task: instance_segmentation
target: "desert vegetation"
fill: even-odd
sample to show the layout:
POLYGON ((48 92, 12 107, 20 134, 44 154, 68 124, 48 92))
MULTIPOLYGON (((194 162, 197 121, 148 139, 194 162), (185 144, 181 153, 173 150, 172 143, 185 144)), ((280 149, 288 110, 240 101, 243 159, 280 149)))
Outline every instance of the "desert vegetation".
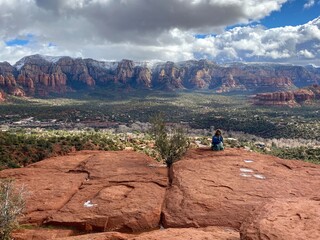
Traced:
POLYGON ((18 226, 18 221, 17 223, 18 218, 23 212, 25 205, 25 198, 26 192, 23 188, 19 188, 15 187, 13 180, 7 179, 1 179, 0 182, 0 240, 11 240, 11 234, 14 229, 18 226))
MULTIPOLYGON (((146 124, 149 128, 145 127, 146 131, 137 130, 137 124, 132 124, 125 127, 121 124, 119 129, 99 130, 88 129, 78 130, 68 130, 12 129, 5 132, 0 132, 0 169, 22 167, 49 157, 67 154, 74 151, 85 150, 110 150, 115 151, 128 149, 143 152, 158 161, 173 160, 178 159, 185 151, 188 146, 192 147, 196 147, 200 146, 209 147, 211 142, 211 131, 208 129, 198 129, 184 128, 183 133, 177 126, 168 126, 167 129, 157 129, 162 133, 155 137, 154 133, 150 132, 150 125, 146 124), (126 131, 121 133, 120 129, 126 131)), ((224 131, 225 143, 227 148, 246 148, 249 150, 261 152, 289 159, 294 159, 303 160, 320 163, 320 142, 316 140, 296 139, 268 139, 259 137, 241 132, 228 131, 224 131)))
POLYGON ((155 148, 159 153, 162 159, 164 159, 169 168, 173 163, 181 158, 186 152, 190 145, 189 139, 181 126, 176 126, 169 128, 166 125, 163 114, 158 114, 152 118, 151 123, 152 121, 151 133, 155 140, 155 148))
POLYGON ((76 93, 71 93, 62 98, 58 97, 39 99, 32 98, 22 100, 11 96, 8 102, 0 105, 0 124, 11 124, 25 118, 34 117, 35 121, 44 122, 57 121, 53 128, 60 129, 66 127, 70 128, 88 126, 99 128, 100 124, 126 124, 136 122, 148 122, 153 115, 162 112, 166 114, 166 122, 178 123, 183 122, 187 123, 194 129, 207 129, 211 126, 229 131, 240 131, 266 138, 292 138, 315 139, 320 140, 320 111, 319 102, 297 108, 281 107, 282 108, 273 107, 255 106, 251 104, 248 97, 244 95, 217 94, 212 91, 204 91, 190 92, 186 91, 176 92, 160 92, 144 90, 136 90, 125 92, 124 90, 114 91, 107 89, 100 89, 92 92, 76 93))
POLYGON ((189 138, 191 146, 199 143, 209 146, 211 135, 214 129, 221 128, 224 133, 224 137, 237 139, 229 142, 229 147, 247 147, 255 151, 260 151, 282 157, 319 162, 320 120, 320 108, 318 102, 298 108, 281 107, 281 108, 252 106, 245 95, 217 94, 211 91, 182 92, 161 92, 145 90, 126 91, 122 90, 99 89, 91 92, 77 93, 70 93, 64 97, 58 96, 50 96, 50 98, 27 98, 23 99, 12 97, 6 102, 0 105, 0 168, 8 168, 25 166, 51 156, 61 155, 74 151, 87 149, 106 150, 115 150, 132 149, 144 152, 159 161, 168 158, 156 149, 154 135, 150 134, 150 117, 160 112, 164 113, 164 121, 168 126, 181 125, 189 138), (265 148, 256 147, 255 142, 264 142, 265 148))
POLYGON ((147 139, 140 140, 140 136, 134 137, 130 136, 130 134, 113 134, 105 131, 83 130, 73 130, 69 131, 57 130, 41 130, 43 131, 28 129, 30 130, 23 130, 4 132, 0 133, 0 168, 12 168, 25 166, 52 156, 63 155, 73 151, 88 150, 114 150, 112 151, 122 150, 128 147, 139 149, 140 144, 144 141, 146 146, 147 139))

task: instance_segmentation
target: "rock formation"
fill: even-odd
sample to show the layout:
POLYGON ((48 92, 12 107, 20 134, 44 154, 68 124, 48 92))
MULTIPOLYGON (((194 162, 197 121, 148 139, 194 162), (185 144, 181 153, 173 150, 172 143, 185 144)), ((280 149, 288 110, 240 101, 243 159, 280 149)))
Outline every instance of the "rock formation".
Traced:
POLYGON ((0 102, 6 101, 5 100, 5 94, 1 89, 0 91, 0 102))
POLYGON ((25 97, 26 95, 26 94, 22 88, 16 87, 11 87, 9 91, 10 94, 14 96, 21 97, 25 97))
POLYGON ((63 240, 162 240, 166 239, 183 240, 202 240, 206 239, 223 240, 239 240, 239 233, 234 230, 229 228, 213 227, 208 227, 206 228, 199 228, 177 229, 168 229, 156 230, 140 234, 128 234, 116 232, 96 233, 89 234, 77 236, 72 236, 77 234, 77 232, 73 232, 70 230, 52 230, 48 229, 44 230, 19 230, 14 234, 15 240, 48 240, 60 238, 58 239, 63 240))
POLYGON ((159 86, 164 89, 172 90, 177 89, 183 89, 182 79, 181 78, 184 73, 184 70, 179 68, 175 63, 171 62, 166 62, 166 63, 162 65, 158 65, 154 77, 155 85, 159 86))
POLYGON ((319 224, 320 212, 320 199, 318 198, 313 199, 303 198, 295 198, 291 199, 277 199, 267 203, 262 207, 257 209, 252 212, 250 217, 241 225, 241 239, 259 240, 264 239, 320 239, 320 228, 319 224))
POLYGON ((83 230, 113 231, 112 230, 132 232, 137 232, 155 228, 159 225, 162 202, 167 184, 166 171, 154 164, 153 160, 142 154, 124 152, 120 153, 114 152, 83 152, 76 155, 54 158, 37 163, 23 169, 16 170, 7 170, 0 172, 0 178, 15 178, 17 183, 25 184, 31 193, 27 199, 28 203, 24 218, 20 221, 29 223, 67 226, 73 226, 83 230))
POLYGON ((27 207, 24 216, 20 219, 20 223, 35 224, 40 228, 16 231, 16 239, 54 239, 58 236, 71 240, 112 239, 208 239, 235 240, 240 238, 246 240, 261 239, 260 236, 268 236, 270 240, 274 236, 288 236, 282 239, 305 239, 314 240, 319 239, 320 230, 317 224, 320 220, 319 207, 320 194, 317 190, 320 180, 320 166, 300 161, 279 159, 275 157, 253 153, 240 149, 227 149, 222 152, 213 152, 208 149, 195 149, 189 151, 183 159, 173 164, 171 169, 172 185, 168 185, 167 169, 145 155, 131 151, 115 152, 84 151, 61 157, 51 158, 24 168, 0 171, 0 178, 15 178, 17 185, 24 185, 30 193, 27 197, 27 207), (63 231, 60 227, 72 227, 74 231, 63 231), (40 227, 50 225, 50 231, 40 227))
POLYGON ((290 90, 296 87, 302 87, 320 83, 320 71, 316 68, 310 66, 306 67, 294 66, 275 64, 239 64, 219 65, 207 60, 193 60, 175 63, 174 62, 156 63, 152 65, 148 63, 134 62, 130 60, 123 60, 119 62, 108 62, 98 61, 91 59, 86 59, 66 57, 53 57, 38 55, 26 56, 20 60, 13 66, 6 62, 0 64, 0 86, 9 93, 9 89, 13 87, 17 87, 21 89, 28 95, 47 95, 52 92, 59 93, 64 93, 70 90, 75 90, 89 88, 97 88, 101 86, 111 86, 118 85, 122 87, 145 88, 151 88, 168 90, 187 89, 212 89, 217 92, 244 91, 272 92, 281 90, 284 91, 290 90))
POLYGON ((310 104, 315 100, 319 100, 320 98, 320 86, 318 85, 314 85, 312 86, 307 88, 301 89, 299 89, 295 91, 281 92, 265 93, 258 94, 253 97, 253 103, 256 105, 279 106, 288 106, 292 107, 295 106, 299 106, 302 104, 310 104))
POLYGON ((133 61, 127 60, 122 60, 118 65, 115 74, 115 81, 118 82, 126 84, 127 83, 134 77, 134 65, 133 61))
POLYGON ((146 67, 137 67, 136 66, 134 75, 136 80, 136 85, 139 86, 145 87, 147 88, 151 88, 152 86, 152 73, 150 69, 146 67))
POLYGON ((320 197, 320 193, 316 192, 315 189, 320 180, 320 176, 316 173, 320 171, 320 166, 309 165, 307 163, 296 161, 283 160, 270 156, 266 156, 255 153, 249 153, 242 150, 236 150, 228 149, 222 152, 212 154, 211 152, 206 153, 202 150, 196 150, 190 153, 181 161, 175 163, 172 170, 173 180, 171 188, 167 191, 165 204, 163 210, 163 223, 165 227, 193 227, 216 226, 232 227, 238 230, 241 225, 254 209, 268 202, 272 199, 279 198, 285 199, 293 197, 320 197))

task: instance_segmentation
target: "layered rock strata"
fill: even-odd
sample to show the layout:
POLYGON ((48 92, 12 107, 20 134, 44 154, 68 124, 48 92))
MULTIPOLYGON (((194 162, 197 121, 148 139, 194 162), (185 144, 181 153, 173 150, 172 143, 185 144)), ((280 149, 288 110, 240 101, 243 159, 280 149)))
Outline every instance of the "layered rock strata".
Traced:
POLYGON ((316 100, 320 100, 320 86, 318 85, 314 85, 312 86, 304 89, 300 89, 295 91, 281 92, 276 92, 262 93, 255 95, 253 99, 253 103, 256 105, 279 106, 299 106, 302 104, 308 104, 312 103, 316 100))
POLYGON ((53 57, 38 55, 26 56, 13 66, 6 62, 0 63, 0 88, 11 94, 16 87, 28 95, 47 95, 51 93, 64 93, 73 90, 117 85, 126 88, 130 87, 168 90, 187 89, 212 89, 217 92, 244 91, 255 91, 264 92, 271 91, 288 90, 298 87, 308 86, 314 84, 319 84, 320 80, 319 69, 312 67, 307 67, 271 64, 239 64, 219 65, 213 62, 206 60, 194 60, 176 63, 172 62, 156 63, 151 64, 146 62, 134 62, 130 60, 123 60, 119 62, 106 62, 87 59, 64 57, 53 57))

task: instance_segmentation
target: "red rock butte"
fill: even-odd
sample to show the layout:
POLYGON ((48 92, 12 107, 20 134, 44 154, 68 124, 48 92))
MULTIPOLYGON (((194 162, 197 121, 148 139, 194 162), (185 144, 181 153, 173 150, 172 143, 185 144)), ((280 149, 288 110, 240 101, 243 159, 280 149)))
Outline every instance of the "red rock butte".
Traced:
POLYGON ((28 229, 22 228, 14 233, 14 239, 21 240, 63 239, 68 240, 125 240, 129 239, 146 240, 174 239, 179 240, 217 239, 221 240, 308 239, 320 240, 320 194, 318 190, 320 185, 320 165, 293 160, 285 160, 270 156, 246 151, 242 149, 227 149, 221 152, 214 152, 207 149, 191 149, 183 159, 173 164, 169 172, 172 184, 169 184, 167 168, 143 154, 131 151, 114 152, 82 151, 65 156, 52 158, 30 165, 25 168, 4 170, 0 172, 0 178, 14 178, 17 185, 23 185, 28 189, 27 206, 24 214, 19 223, 31 225, 28 229))

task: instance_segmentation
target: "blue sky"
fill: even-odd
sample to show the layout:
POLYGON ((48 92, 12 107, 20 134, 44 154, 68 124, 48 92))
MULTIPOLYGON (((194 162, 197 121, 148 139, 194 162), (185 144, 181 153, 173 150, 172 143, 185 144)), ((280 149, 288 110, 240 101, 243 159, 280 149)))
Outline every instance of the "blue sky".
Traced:
POLYGON ((24 56, 38 53, 43 55, 81 57, 102 60, 120 60, 125 58, 140 61, 180 61, 192 59, 206 58, 218 62, 227 62, 240 61, 251 62, 255 61, 292 63, 301 65, 308 64, 314 64, 320 66, 320 27, 320 0, 225 0, 221 1, 213 0, 98 0, 91 1, 85 0, 67 0, 63 1, 41 0, 26 1, 22 0, 0 0, 0 61, 8 61, 13 64, 24 56))
POLYGON ((33 39, 34 38, 32 34, 28 34, 23 38, 16 38, 5 41, 5 44, 8 46, 25 46, 31 43, 33 39))
POLYGON ((5 42, 8 47, 9 46, 23 46, 27 45, 30 41, 29 39, 14 39, 6 41, 5 42))
POLYGON ((299 0, 287 1, 282 7, 280 11, 272 12, 270 16, 268 16, 261 20, 261 24, 268 28, 272 28, 286 26, 290 25, 292 26, 301 25, 306 23, 320 16, 320 1, 315 1, 314 5, 308 8, 303 7, 307 1, 299 0))

